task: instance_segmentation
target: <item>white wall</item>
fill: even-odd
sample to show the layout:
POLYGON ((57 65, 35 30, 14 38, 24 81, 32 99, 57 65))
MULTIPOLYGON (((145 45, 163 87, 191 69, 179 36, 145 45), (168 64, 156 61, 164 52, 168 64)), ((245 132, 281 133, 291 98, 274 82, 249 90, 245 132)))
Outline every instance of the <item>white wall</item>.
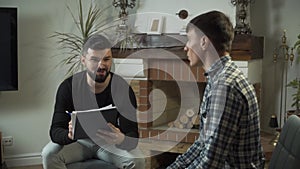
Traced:
MULTIPOLYGON (((258 0, 252 5, 251 12, 251 22, 253 30, 253 34, 265 36, 265 49, 263 61, 263 82, 262 90, 263 96, 262 100, 263 104, 262 109, 262 128, 265 130, 269 130, 268 123, 269 119, 272 114, 277 114, 278 118, 280 117, 279 113, 282 87, 282 73, 283 69, 282 64, 282 60, 277 63, 277 67, 273 62, 273 56, 274 48, 279 46, 281 37, 285 28, 287 32, 287 41, 288 45, 292 46, 295 42, 297 37, 300 33, 300 22, 299 18, 300 14, 299 8, 300 4, 300 0, 272 0, 258 1, 258 0)), ((288 82, 296 77, 300 78, 300 64, 295 64, 295 60, 291 67, 289 63, 287 74, 287 80, 288 82)), ((291 89, 287 89, 287 95, 286 108, 287 110, 291 109, 291 89)), ((285 98, 285 94, 283 92, 283 102, 282 109, 284 109, 285 98)))
MULTIPOLYGON (((64 78, 66 69, 59 68, 55 68, 62 56, 53 56, 59 53, 54 39, 47 38, 55 31, 64 32, 69 32, 75 30, 71 17, 66 7, 67 2, 73 9, 76 9, 77 0, 20 0, 0 0, 0 7, 18 7, 18 36, 19 54, 18 58, 19 76, 19 91, 8 91, 0 92, 0 129, 2 132, 2 136, 13 136, 13 146, 4 147, 4 153, 8 165, 22 165, 27 163, 41 163, 39 155, 44 145, 49 142, 49 128, 54 106, 54 99, 57 87, 64 78)), ((91 1, 84 0, 84 5, 91 1)), ((105 3, 103 1, 96 3, 105 3)))
POLYGON ((55 49, 53 41, 47 38, 54 30, 62 30, 68 26, 63 22, 70 23, 65 19, 66 15, 64 3, 57 1, 45 1, 30 0, 26 1, 18 0, 9 0, 5 1, 0 1, 0 7, 18 7, 18 15, 19 19, 18 26, 18 36, 19 54, 18 58, 19 70, 19 91, 9 91, 0 93, 0 129, 3 133, 3 136, 13 136, 13 146, 4 147, 4 154, 7 159, 13 159, 30 156, 37 157, 42 148, 49 140, 49 128, 51 116, 53 111, 53 107, 55 91, 59 82, 63 79, 63 70, 54 68, 59 58, 53 57, 55 49), (61 18, 61 20, 56 19, 61 18))

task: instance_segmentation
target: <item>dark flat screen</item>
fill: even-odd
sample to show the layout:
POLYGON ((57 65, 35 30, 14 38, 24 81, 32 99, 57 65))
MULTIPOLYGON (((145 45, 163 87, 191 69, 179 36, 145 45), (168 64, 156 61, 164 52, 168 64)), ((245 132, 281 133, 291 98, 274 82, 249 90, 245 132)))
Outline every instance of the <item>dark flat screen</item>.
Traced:
POLYGON ((17 25, 18 21, 17 14, 17 8, 6 8, 0 7, 0 91, 14 90, 18 90, 18 38, 17 25))

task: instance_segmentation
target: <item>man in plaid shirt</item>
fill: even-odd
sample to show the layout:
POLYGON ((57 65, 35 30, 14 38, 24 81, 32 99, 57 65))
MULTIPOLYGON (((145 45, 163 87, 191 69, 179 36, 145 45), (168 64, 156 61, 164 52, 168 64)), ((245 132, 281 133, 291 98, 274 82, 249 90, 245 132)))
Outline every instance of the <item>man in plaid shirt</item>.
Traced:
POLYGON ((212 11, 200 15, 191 20, 187 28, 187 33, 188 41, 185 48, 191 66, 200 65, 204 68, 207 79, 207 83, 200 109, 200 136, 188 150, 177 158, 167 169, 177 169, 181 168, 196 169, 230 168, 241 169, 262 169, 264 166, 264 156, 260 140, 260 130, 259 109, 253 86, 251 86, 243 74, 231 60, 229 54, 234 35, 233 27, 228 17, 222 13, 217 11, 212 11))

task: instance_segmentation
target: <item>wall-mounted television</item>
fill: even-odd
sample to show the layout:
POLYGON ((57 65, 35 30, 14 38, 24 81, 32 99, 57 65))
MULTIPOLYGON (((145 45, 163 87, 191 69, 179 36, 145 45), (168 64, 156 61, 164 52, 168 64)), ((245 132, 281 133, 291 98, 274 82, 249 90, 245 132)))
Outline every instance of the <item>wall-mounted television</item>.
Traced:
POLYGON ((17 8, 13 7, 0 7, 0 91, 18 90, 18 26, 17 28, 18 22, 18 15, 17 8))

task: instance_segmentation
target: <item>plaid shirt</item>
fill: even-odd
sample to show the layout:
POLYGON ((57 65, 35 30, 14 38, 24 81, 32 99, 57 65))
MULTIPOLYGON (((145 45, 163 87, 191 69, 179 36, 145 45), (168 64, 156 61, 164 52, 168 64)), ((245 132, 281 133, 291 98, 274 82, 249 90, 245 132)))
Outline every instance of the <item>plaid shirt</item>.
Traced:
POLYGON ((260 132, 259 109, 254 89, 234 63, 231 60, 229 56, 223 56, 215 63, 211 67, 206 73, 208 79, 200 109, 200 133, 199 137, 187 151, 187 152, 177 157, 176 161, 171 164, 168 169, 186 168, 191 169, 233 168, 240 169, 259 169, 264 167, 264 157, 260 140, 260 132))

